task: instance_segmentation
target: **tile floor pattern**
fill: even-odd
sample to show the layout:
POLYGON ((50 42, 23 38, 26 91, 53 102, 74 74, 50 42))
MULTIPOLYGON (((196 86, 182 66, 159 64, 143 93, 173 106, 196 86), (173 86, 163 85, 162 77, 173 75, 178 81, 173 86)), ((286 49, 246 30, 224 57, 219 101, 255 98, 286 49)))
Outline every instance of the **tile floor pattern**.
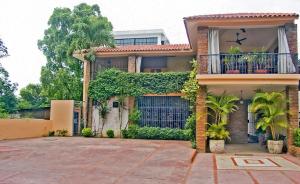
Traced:
POLYGON ((300 166, 299 166, 284 158, 280 156, 243 156, 221 155, 216 155, 216 163, 217 169, 236 169, 257 170, 277 170, 296 171, 300 171, 300 166))

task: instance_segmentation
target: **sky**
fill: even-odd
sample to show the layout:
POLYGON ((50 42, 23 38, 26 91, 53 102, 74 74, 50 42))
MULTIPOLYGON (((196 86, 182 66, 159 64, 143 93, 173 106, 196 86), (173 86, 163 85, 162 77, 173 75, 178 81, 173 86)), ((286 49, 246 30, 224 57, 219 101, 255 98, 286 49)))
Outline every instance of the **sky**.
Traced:
POLYGON ((30 83, 39 83, 40 71, 42 66, 46 64, 46 59, 37 46, 37 41, 43 37, 44 30, 48 27, 47 22, 55 7, 67 7, 72 8, 80 3, 84 2, 90 4, 99 4, 102 15, 107 17, 112 23, 115 31, 126 30, 151 29, 164 29, 171 43, 188 43, 182 17, 204 14, 223 13, 258 12, 291 12, 300 13, 300 0, 204 0, 85 0, 28 0, 24 1, 12 0, 1 0, 0 13, 0 37, 8 48, 10 57, 1 58, 0 62, 9 73, 11 81, 18 83, 20 89, 30 83))

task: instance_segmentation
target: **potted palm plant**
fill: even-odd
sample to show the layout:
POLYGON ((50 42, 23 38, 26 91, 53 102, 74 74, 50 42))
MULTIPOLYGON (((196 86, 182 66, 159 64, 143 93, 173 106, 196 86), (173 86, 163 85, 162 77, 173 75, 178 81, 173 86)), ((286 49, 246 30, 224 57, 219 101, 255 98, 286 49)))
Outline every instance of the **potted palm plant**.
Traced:
POLYGON ((226 126, 228 122, 228 115, 232 112, 238 110, 238 105, 237 107, 236 103, 239 99, 239 98, 232 95, 228 95, 227 96, 225 92, 223 94, 219 96, 210 94, 208 94, 206 102, 206 104, 210 113, 208 114, 211 116, 212 122, 208 123, 209 127, 206 136, 210 139, 209 142, 210 151, 215 153, 219 153, 224 152, 224 144, 225 140, 231 138, 229 137, 230 133, 226 130, 226 126))
POLYGON ((250 110, 257 115, 259 115, 256 126, 257 129, 261 128, 264 131, 269 130, 271 134, 272 139, 267 141, 267 145, 269 153, 277 154, 282 153, 283 144, 283 140, 280 140, 280 132, 284 129, 286 129, 288 125, 286 120, 287 110, 285 109, 287 101, 284 94, 280 92, 270 92, 272 93, 264 92, 260 92, 255 94, 253 98, 250 110))

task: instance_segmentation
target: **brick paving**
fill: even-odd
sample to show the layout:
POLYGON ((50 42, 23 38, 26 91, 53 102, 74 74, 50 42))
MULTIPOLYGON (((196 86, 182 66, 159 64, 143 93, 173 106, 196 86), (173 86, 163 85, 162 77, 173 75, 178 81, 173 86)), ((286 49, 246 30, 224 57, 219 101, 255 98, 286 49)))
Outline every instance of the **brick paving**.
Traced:
POLYGON ((217 155, 205 153, 198 153, 193 163, 190 162, 193 151, 190 147, 190 143, 183 141, 165 141, 143 140, 109 139, 70 137, 63 138, 53 137, 4 141, 0 141, 0 184, 46 184, 51 183, 73 184, 86 183, 91 184, 95 183, 100 184, 182 184, 261 184, 290 184, 300 183, 300 171, 288 165, 300 166, 300 159, 287 155, 261 155, 242 157, 248 164, 260 164, 266 158, 271 158, 273 162, 283 164, 280 169, 276 169, 274 165, 268 166, 268 170, 261 169, 256 167, 241 167, 232 169, 219 166, 228 164, 228 160, 224 162, 219 158, 236 157, 241 158, 241 156, 234 156, 234 154, 225 154, 217 155))

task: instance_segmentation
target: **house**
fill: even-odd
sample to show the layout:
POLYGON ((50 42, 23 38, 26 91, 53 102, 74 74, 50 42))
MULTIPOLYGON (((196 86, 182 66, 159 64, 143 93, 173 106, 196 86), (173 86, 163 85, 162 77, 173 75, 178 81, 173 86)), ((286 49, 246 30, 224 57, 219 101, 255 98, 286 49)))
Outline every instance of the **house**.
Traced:
MULTIPOLYGON (((96 48, 97 61, 92 63, 84 61, 82 53, 73 55, 84 62, 84 80, 83 113, 85 121, 92 127, 97 118, 92 100, 87 97, 89 81, 93 79, 96 72, 108 67, 115 67, 128 72, 154 72, 187 71, 191 69, 189 62, 192 58, 196 58, 199 65, 197 79, 201 87, 198 94, 196 112, 197 116, 196 133, 197 150, 206 152, 206 139, 207 109, 205 105, 205 100, 208 92, 215 94, 220 94, 224 92, 240 97, 239 111, 230 115, 230 123, 231 143, 245 143, 249 141, 248 136, 254 134, 254 124, 252 116, 248 109, 249 101, 258 89, 266 91, 285 91, 290 103, 288 107, 290 114, 288 118, 290 128, 295 128, 299 126, 298 119, 298 87, 300 76, 298 71, 297 44, 297 26, 294 22, 299 16, 294 13, 237 13, 233 14, 220 14, 185 17, 184 22, 189 44, 141 45, 133 45, 119 46, 115 48, 96 48), (248 63, 241 59, 255 54, 259 53, 263 58, 248 63)), ((179 111, 181 118, 188 114, 188 106, 184 100, 180 98, 180 94, 168 94, 164 95, 142 96, 138 105, 151 101, 152 106, 148 104, 148 108, 156 110, 146 112, 150 116, 148 120, 151 125, 151 113, 164 111, 157 105, 163 101, 170 102, 178 100, 182 105, 179 111)), ((108 121, 113 122, 117 112, 112 111, 108 121)), ((291 131, 288 131, 288 145, 292 144, 291 131)), ((128 106, 132 108, 133 100, 128 99, 128 106)), ((158 121, 153 123, 159 127, 163 122, 158 121)), ((129 112, 124 115, 125 122, 129 112)), ((164 115, 157 113, 155 117, 164 115)), ((170 118, 171 126, 174 119, 170 118)), ((114 98, 110 103, 112 108, 114 98)), ((143 106, 138 107, 143 111, 143 106)))

